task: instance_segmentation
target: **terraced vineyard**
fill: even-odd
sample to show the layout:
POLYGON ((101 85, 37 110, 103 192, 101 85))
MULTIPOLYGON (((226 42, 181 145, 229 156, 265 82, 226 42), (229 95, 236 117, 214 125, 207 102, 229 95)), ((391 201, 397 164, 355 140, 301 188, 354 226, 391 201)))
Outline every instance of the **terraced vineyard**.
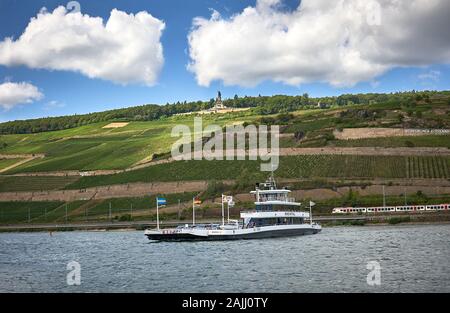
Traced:
POLYGON ((189 180, 210 180, 214 179, 218 180, 233 179, 237 177, 245 169, 249 169, 251 173, 256 173, 260 179, 266 175, 259 171, 259 162, 255 161, 221 161, 193 160, 191 161, 181 161, 170 163, 156 165, 140 169, 112 175, 92 176, 82 177, 77 181, 66 186, 65 189, 79 189, 100 186, 140 182, 184 181, 189 180))
POLYGON ((20 161, 22 159, 0 159, 0 170, 7 168, 7 167, 12 165, 20 161))
MULTIPOLYGON (((6 174, 75 170, 100 170, 125 169, 142 160, 148 160, 156 155, 169 152, 172 144, 179 138, 171 137, 172 128, 176 125, 186 125, 193 128, 194 115, 163 117, 157 120, 147 121, 131 121, 123 127, 115 128, 102 128, 112 121, 100 122, 70 129, 30 134, 11 134, 0 136, 1 154, 45 154, 44 158, 36 159, 9 170, 6 174)), ((424 123, 441 128, 449 127, 448 95, 444 94, 432 96, 430 103, 378 103, 367 105, 348 105, 344 107, 336 106, 326 110, 307 108, 287 114, 277 114, 259 115, 256 110, 218 115, 203 115, 203 128, 210 124, 225 125, 245 122, 258 124, 270 124, 282 125, 282 132, 293 135, 281 139, 281 146, 322 146, 326 145, 345 146, 370 146, 393 147, 403 146, 430 147, 450 147, 450 136, 433 136, 384 138, 353 140, 335 140, 331 132, 336 129, 358 127, 403 127, 401 120, 406 120, 415 127, 421 127, 424 123), (293 138, 296 131, 305 137, 299 141, 293 138), (367 115, 371 121, 368 126, 367 115)), ((0 160, 0 169, 4 166, 0 160)))
POLYGON ((64 188, 64 186, 74 182, 80 178, 76 176, 30 176, 26 177, 18 176, 0 176, 0 192, 25 191, 55 190, 64 188))
MULTIPOLYGON (((45 158, 33 160, 8 171, 8 174, 27 172, 41 172, 71 170, 97 170, 124 169, 131 166, 142 159, 149 158, 154 154, 169 152, 172 144, 180 137, 171 137, 171 131, 174 126, 181 124, 186 125, 193 129, 194 116, 176 116, 169 118, 163 118, 159 120, 146 122, 131 122, 124 127, 111 129, 103 128, 108 122, 97 123, 72 129, 32 134, 14 135, 0 135, 1 142, 6 142, 7 147, 0 151, 5 154, 26 154, 41 153, 45 154, 45 158)), ((241 121, 251 121, 258 117, 257 115, 247 115, 243 113, 232 113, 217 117, 203 116, 203 127, 212 124, 224 125, 241 121)))
POLYGON ((376 138, 370 138, 350 140, 334 140, 331 145, 342 147, 408 147, 446 147, 450 148, 450 136, 444 135, 430 135, 428 136, 414 136, 398 137, 376 138))
POLYGON ((369 178, 373 177, 386 178, 405 178, 407 175, 405 168, 405 158, 400 156, 366 156, 344 155, 305 155, 303 156, 295 156, 283 158, 283 162, 280 163, 279 174, 281 177, 292 178, 320 178, 324 177, 343 178, 369 178))
MULTIPOLYGON (((285 156, 280 158, 280 164, 275 176, 282 178, 325 178, 329 177, 336 178, 413 178, 422 173, 428 178, 445 178, 450 177, 449 167, 450 157, 417 157, 413 158, 401 156, 368 156, 346 155, 301 155, 297 156, 285 156), (412 170, 416 167, 420 168, 417 173, 412 170), (412 164, 411 170, 409 164, 412 164)), ((161 164, 137 170, 111 175, 85 177, 65 187, 68 189, 78 189, 106 185, 123 184, 133 182, 144 182, 202 180, 215 179, 219 180, 236 179, 244 172, 253 174, 252 179, 256 181, 264 178, 267 173, 261 172, 259 167, 260 161, 182 161, 165 164, 161 164)))
POLYGON ((407 157, 407 168, 408 178, 450 178, 450 158, 436 157, 407 157))

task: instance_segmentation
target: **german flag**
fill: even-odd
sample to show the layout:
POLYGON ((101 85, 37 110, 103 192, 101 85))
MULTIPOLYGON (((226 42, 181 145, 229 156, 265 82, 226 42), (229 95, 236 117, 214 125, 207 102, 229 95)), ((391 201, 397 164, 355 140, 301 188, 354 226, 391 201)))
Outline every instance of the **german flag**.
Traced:
POLYGON ((199 198, 195 197, 197 198, 194 198, 194 204, 201 204, 202 202, 199 198))

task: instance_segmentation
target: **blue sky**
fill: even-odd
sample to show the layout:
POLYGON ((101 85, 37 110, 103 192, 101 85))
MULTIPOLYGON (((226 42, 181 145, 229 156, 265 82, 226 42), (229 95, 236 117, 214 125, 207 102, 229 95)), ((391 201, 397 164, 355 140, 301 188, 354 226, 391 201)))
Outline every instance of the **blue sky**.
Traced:
MULTIPOLYGON (((108 80, 97 78, 90 78, 78 72, 31 68, 24 65, 0 65, 0 82, 28 82, 37 87, 44 95, 41 99, 28 103, 16 105, 9 109, 0 109, 0 121, 72 114, 79 114, 150 103, 161 104, 178 101, 207 100, 215 96, 217 90, 221 90, 224 98, 235 96, 283 94, 294 95, 308 93, 313 96, 338 95, 344 93, 387 92, 430 89, 445 90, 450 84, 450 67, 442 62, 432 62, 418 66, 394 66, 366 81, 359 82, 352 86, 336 87, 327 82, 313 81, 289 86, 286 82, 276 82, 266 79, 250 87, 234 84, 226 87, 222 80, 212 80, 209 86, 202 86, 197 82, 195 74, 185 68, 190 61, 187 36, 191 29, 193 18, 199 16, 208 19, 211 15, 211 9, 217 10, 224 20, 250 6, 255 7, 255 1, 235 0, 218 1, 214 0, 175 0, 129 1, 80 0, 81 12, 93 17, 102 17, 106 22, 112 9, 116 8, 127 13, 136 13, 140 11, 146 11, 159 20, 165 21, 165 28, 161 37, 164 59, 164 64, 159 74, 155 85, 149 86, 139 83, 123 85, 108 80)), ((66 1, 14 0, 0 0, 0 40, 9 37, 19 38, 27 26, 31 17, 35 17, 43 6, 50 12, 60 5, 66 6, 66 1)), ((284 1, 285 10, 295 9, 298 1, 284 1)))

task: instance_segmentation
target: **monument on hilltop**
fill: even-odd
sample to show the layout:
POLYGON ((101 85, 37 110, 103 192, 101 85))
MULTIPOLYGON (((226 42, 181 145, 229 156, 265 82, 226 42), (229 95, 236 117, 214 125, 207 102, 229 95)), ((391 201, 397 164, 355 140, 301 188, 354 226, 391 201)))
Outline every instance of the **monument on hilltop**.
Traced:
POLYGON ((218 94, 213 107, 209 110, 214 111, 218 111, 227 109, 227 108, 223 103, 221 97, 221 93, 222 92, 218 91, 218 94))
POLYGON ((222 92, 218 91, 217 96, 212 107, 204 110, 175 114, 178 115, 184 115, 195 114, 199 115, 208 114, 223 114, 227 113, 234 112, 249 110, 251 108, 237 108, 231 107, 229 108, 223 104, 222 100, 221 93, 222 92))

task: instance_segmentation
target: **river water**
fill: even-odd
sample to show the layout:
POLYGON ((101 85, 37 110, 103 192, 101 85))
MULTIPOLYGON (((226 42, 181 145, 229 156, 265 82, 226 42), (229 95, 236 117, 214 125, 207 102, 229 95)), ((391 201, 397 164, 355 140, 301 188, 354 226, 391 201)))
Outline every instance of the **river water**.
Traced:
POLYGON ((7 292, 450 292, 450 225, 415 225, 411 226, 377 226, 324 228, 320 234, 301 237, 223 242, 188 242, 174 243, 148 242, 142 231, 106 232, 70 232, 44 233, 0 233, 0 292, 7 292), (67 264, 73 260, 80 264, 81 285, 67 285, 67 276, 71 269, 67 270, 67 264), (366 268, 368 262, 377 262, 381 267, 380 271, 370 275, 369 282, 380 279, 369 285, 366 278, 371 270, 366 268))

